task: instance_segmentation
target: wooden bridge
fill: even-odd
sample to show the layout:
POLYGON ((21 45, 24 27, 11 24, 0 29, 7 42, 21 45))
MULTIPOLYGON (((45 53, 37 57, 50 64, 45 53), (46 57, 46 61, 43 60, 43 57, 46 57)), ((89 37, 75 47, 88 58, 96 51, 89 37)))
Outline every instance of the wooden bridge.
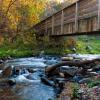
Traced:
POLYGON ((72 35, 89 34, 93 34, 91 33, 95 34, 98 33, 99 35, 100 29, 100 0, 80 0, 71 5, 54 14, 47 18, 43 20, 39 23, 34 26, 35 32, 36 30, 36 35, 39 36, 46 36, 44 35, 53 36, 57 36, 72 35))

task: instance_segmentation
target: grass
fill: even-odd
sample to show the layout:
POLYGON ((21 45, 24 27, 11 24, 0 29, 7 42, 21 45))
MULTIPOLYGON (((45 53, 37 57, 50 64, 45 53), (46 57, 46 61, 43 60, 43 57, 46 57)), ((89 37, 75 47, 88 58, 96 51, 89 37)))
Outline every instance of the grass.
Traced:
MULTIPOLYGON (((13 44, 9 44, 5 43, 4 45, 0 47, 0 57, 5 57, 9 56, 14 57, 28 57, 30 56, 39 54, 39 49, 38 51, 36 45, 35 47, 35 42, 31 41, 33 42, 27 45, 24 44, 20 41, 18 41, 13 44)), ((77 43, 76 48, 76 53, 85 54, 100 54, 100 39, 97 39, 93 37, 94 38, 88 38, 88 42, 82 37, 80 38, 78 38, 76 42, 77 43), (88 47, 86 50, 87 45, 88 47)), ((46 48, 45 49, 45 54, 53 55, 57 55, 68 54, 74 53, 70 48, 66 47, 58 47, 54 46, 56 47, 46 48)))
MULTIPOLYGON (((81 40, 77 40, 76 53, 83 54, 100 54, 100 40, 89 40, 91 41, 87 44, 85 41, 81 40)), ((65 49, 60 47, 58 48, 54 47, 56 48, 48 48, 50 49, 46 48, 45 50, 45 54, 58 55, 66 54, 70 54, 74 53, 70 48, 66 47, 65 48, 65 49)))
MULTIPOLYGON (((76 49, 76 53, 85 54, 100 54, 100 39, 93 38, 95 39, 88 38, 88 42, 84 39, 77 39, 76 43, 77 43, 76 49)), ((65 53, 74 53, 68 48, 66 48, 65 51, 65 53)))
POLYGON ((50 55, 62 55, 63 53, 61 48, 51 48, 49 49, 45 49, 45 54, 50 55))
POLYGON ((3 57, 10 57, 8 56, 15 57, 28 57, 33 55, 37 55, 38 53, 39 52, 35 49, 29 48, 22 47, 24 48, 19 47, 21 48, 17 47, 19 48, 15 47, 17 48, 6 47, 8 46, 4 47, 1 47, 0 50, 0 55, 1 59, 3 57))

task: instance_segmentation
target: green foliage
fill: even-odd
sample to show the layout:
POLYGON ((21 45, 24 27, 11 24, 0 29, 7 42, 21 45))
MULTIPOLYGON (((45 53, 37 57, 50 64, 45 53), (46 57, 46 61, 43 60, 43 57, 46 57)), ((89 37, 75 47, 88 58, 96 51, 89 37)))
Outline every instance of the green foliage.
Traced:
POLYGON ((32 28, 31 32, 27 32, 30 28, 40 20, 40 16, 43 12, 46 5, 46 0, 1 0, 0 3, 0 28, 3 28, 0 31, 0 56, 29 56, 36 52, 37 52, 36 48, 37 44, 36 42, 36 38, 34 34, 34 30, 32 28))
MULTIPOLYGON (((71 41, 69 41, 69 45, 71 45, 71 46, 67 46, 65 45, 65 50, 63 51, 68 54, 68 53, 73 53, 73 51, 69 47, 71 47, 72 46, 72 47, 76 48, 76 53, 80 53, 80 54, 100 54, 100 48, 97 48, 100 47, 100 39, 98 39, 97 37, 94 36, 88 37, 88 36, 82 36, 82 37, 80 36, 75 37, 75 41, 77 42, 75 44, 74 46, 72 46, 72 42, 71 41)), ((99 36, 98 37, 99 37, 99 36)))
POLYGON ((63 53, 61 49, 62 48, 52 48, 48 49, 45 49, 45 54, 54 55, 62 55, 63 53))
POLYGON ((100 40, 98 35, 98 37, 94 36, 89 37, 85 35, 86 36, 79 36, 73 37, 69 38, 71 37, 65 38, 64 36, 63 41, 64 42, 59 41, 60 42, 56 41, 58 42, 53 42, 51 39, 49 43, 48 38, 45 38, 48 40, 44 41, 44 45, 45 43, 47 47, 45 47, 45 50, 46 54, 62 54, 60 55, 65 54, 79 53, 82 54, 100 54, 100 47, 99 49, 100 45, 100 40), (58 45, 57 47, 55 46, 58 45), (63 44, 64 43, 64 46, 63 44))
POLYGON ((72 90, 73 88, 73 95, 72 93, 73 97, 72 95, 73 98, 78 98, 79 96, 78 91, 79 87, 78 83, 73 83, 72 90))
POLYGON ((92 87, 100 85, 100 79, 93 81, 90 83, 88 85, 89 88, 93 88, 92 87))
POLYGON ((38 53, 39 52, 35 49, 33 50, 29 48, 24 48, 26 47, 22 48, 17 48, 13 49, 10 47, 5 47, 7 48, 2 47, 1 49, 0 47, 0 57, 9 57, 7 56, 16 57, 28 57, 33 55, 37 55, 38 53))
POLYGON ((34 53, 34 55, 38 53, 37 49, 36 51, 37 48, 36 39, 34 34, 30 32, 31 33, 26 32, 28 33, 18 35, 16 36, 15 41, 14 40, 12 44, 8 41, 10 40, 6 38, 8 37, 6 37, 4 42, 2 46, 0 48, 0 57, 5 57, 10 56, 17 57, 32 56, 34 53))

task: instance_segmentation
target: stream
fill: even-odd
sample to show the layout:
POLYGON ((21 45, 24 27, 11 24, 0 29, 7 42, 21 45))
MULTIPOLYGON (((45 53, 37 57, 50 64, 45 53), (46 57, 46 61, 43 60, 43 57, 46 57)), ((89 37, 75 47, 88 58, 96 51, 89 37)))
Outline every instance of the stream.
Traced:
POLYGON ((0 100, 28 100, 55 100, 56 94, 56 90, 53 88, 49 86, 43 84, 40 80, 40 75, 44 74, 45 67, 49 65, 56 64, 59 60, 59 58, 57 57, 45 57, 47 56, 39 58, 37 57, 26 58, 22 58, 11 60, 9 60, 5 62, 5 66, 10 66, 19 67, 30 68, 35 70, 35 72, 30 74, 31 73, 27 72, 27 70, 25 74, 21 73, 15 78, 17 83, 17 84, 11 87, 12 86, 2 86, 1 84, 0 89, 0 100), (27 76, 28 78, 26 79, 25 77, 27 76))
MULTIPOLYGON (((12 79, 16 81, 16 85, 11 86, 5 85, 0 84, 0 100, 55 100, 56 98, 57 93, 57 89, 50 86, 48 86, 42 83, 40 78, 41 78, 42 75, 45 75, 45 68, 50 65, 58 63, 60 61, 60 57, 53 57, 49 56, 46 56, 42 57, 37 57, 23 58, 15 59, 6 61, 5 64, 5 66, 13 66, 17 68, 17 67, 21 67, 25 70, 19 73, 21 74, 15 75, 10 79, 12 79), (27 69, 30 68, 35 72, 33 73, 31 73, 27 70, 25 69, 27 69)), ((100 55, 94 55, 96 56, 89 55, 85 56, 87 55, 69 55, 67 56, 71 56, 78 58, 82 58, 87 59, 87 57, 89 57, 88 59, 100 58, 100 55)))

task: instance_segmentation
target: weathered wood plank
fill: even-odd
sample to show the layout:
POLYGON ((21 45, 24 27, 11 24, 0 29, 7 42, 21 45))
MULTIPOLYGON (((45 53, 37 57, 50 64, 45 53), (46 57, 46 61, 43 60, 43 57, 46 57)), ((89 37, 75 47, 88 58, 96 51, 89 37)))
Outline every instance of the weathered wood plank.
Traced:
POLYGON ((78 32, 78 3, 76 1, 76 8, 75 21, 75 32, 78 32))
POLYGON ((47 33, 47 21, 45 21, 45 33, 47 33))
POLYGON ((52 36, 54 33, 54 16, 52 16, 52 36))
POLYGON ((100 0, 98 0, 98 28, 100 31, 100 0))
POLYGON ((37 24, 36 30, 37 34, 42 34, 44 32, 46 35, 46 33, 50 35, 62 35, 73 34, 79 32, 79 33, 84 32, 90 32, 88 33, 100 30, 100 0, 80 0, 78 1, 72 5, 69 6, 58 12, 50 17, 49 17, 43 21, 37 24), (43 31, 45 30, 45 32, 43 31))
POLYGON ((62 11, 61 22, 61 34, 63 34, 63 30, 64 24, 64 13, 62 9, 62 11))

